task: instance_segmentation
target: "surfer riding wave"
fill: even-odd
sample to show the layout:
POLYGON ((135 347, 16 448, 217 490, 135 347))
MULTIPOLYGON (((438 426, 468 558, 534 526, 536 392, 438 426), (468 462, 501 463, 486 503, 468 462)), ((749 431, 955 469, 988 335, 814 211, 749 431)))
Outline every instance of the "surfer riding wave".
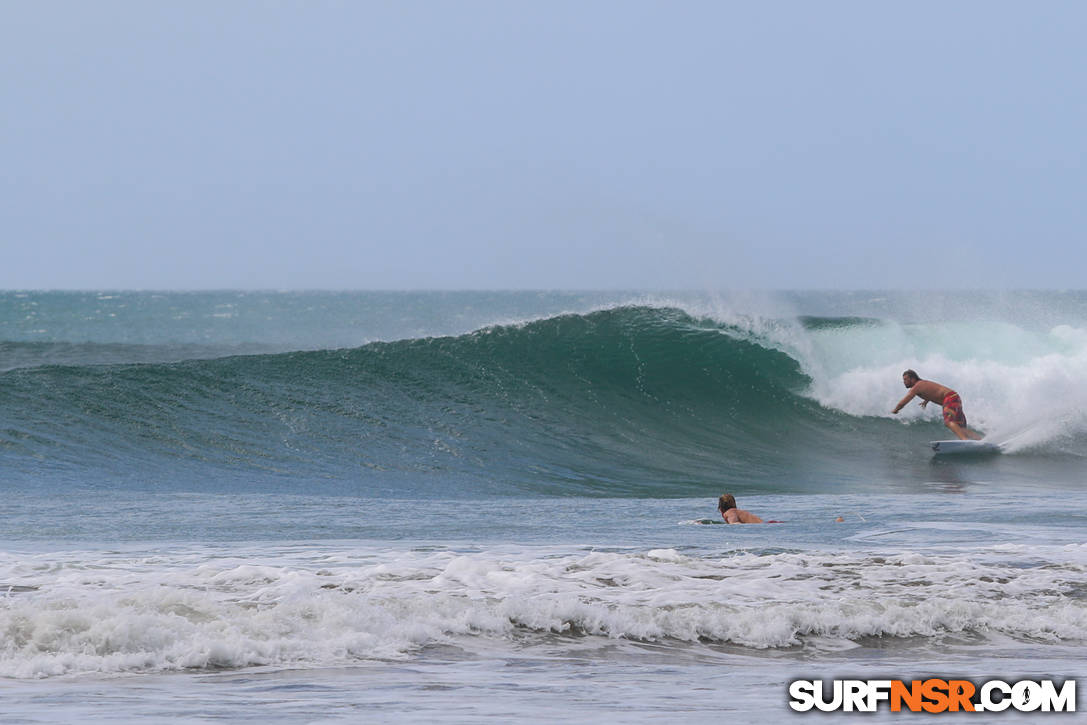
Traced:
POLYGON ((983 436, 967 427, 967 422, 960 396, 957 392, 937 382, 921 379, 916 372, 911 369, 905 371, 902 375, 903 384, 909 389, 909 393, 901 399, 892 412, 896 414, 916 396, 922 399, 921 406, 924 407, 930 402, 941 404, 945 426, 953 432, 960 440, 981 440, 983 436))

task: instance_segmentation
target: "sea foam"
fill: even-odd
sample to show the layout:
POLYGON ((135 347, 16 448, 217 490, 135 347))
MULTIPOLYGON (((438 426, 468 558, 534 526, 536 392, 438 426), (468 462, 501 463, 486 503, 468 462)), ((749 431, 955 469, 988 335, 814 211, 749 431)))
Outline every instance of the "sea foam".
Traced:
POLYGON ((527 550, 477 553, 345 550, 302 561, 163 554, 133 558, 73 553, 4 560, 3 577, 38 589, 0 597, 0 677, 38 678, 79 673, 144 672, 260 666, 325 667, 409 657, 432 645, 452 645, 465 650, 524 647, 539 637, 566 637, 750 648, 842 648, 865 638, 915 638, 936 645, 946 636, 968 637, 980 642, 994 637, 1072 644, 1087 640, 1087 603, 1077 593, 1087 586, 1087 552, 1081 547, 1036 547, 1027 552, 996 548, 939 554, 797 553, 689 556, 675 550, 556 553, 527 550))

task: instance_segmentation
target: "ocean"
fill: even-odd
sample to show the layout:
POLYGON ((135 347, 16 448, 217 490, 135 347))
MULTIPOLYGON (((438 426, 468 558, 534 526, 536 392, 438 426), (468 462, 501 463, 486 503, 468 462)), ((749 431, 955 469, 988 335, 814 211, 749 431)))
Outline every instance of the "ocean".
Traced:
MULTIPOLYGON (((834 720, 916 721, 927 716, 897 713, 818 715, 790 710, 787 684, 794 679, 1082 679, 1087 639, 1087 292, 66 292, 6 291, 0 295, 0 716, 4 723, 91 722, 618 722, 834 720), (907 367, 959 391, 971 426, 1005 449, 986 457, 934 457, 928 442, 950 437, 936 405, 893 414, 907 367), (773 525, 725 526, 715 508, 725 491, 773 525)), ((1037 721, 1039 714, 967 715, 971 722, 1037 721)))

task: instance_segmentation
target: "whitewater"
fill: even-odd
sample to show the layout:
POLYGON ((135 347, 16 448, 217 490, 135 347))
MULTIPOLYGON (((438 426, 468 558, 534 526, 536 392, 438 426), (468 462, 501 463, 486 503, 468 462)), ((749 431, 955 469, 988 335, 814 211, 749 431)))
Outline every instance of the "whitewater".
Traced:
POLYGON ((957 293, 327 292, 11 292, 0 292, 0 676, 7 717, 19 722, 180 720, 470 722, 694 719, 788 720, 787 682, 812 676, 1078 678, 1087 634, 1087 497, 1083 492, 1087 435, 1087 294, 1074 292, 957 293), (934 405, 892 415, 907 367, 959 391, 971 426, 1005 447, 1002 456, 951 461, 932 456, 927 442, 949 436, 934 405), (714 507, 725 491, 776 525, 725 526, 714 507))

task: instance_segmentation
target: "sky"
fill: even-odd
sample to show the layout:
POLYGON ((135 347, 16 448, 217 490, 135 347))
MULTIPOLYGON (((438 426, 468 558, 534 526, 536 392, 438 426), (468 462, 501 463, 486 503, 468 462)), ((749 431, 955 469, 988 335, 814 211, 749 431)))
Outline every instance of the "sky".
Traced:
POLYGON ((0 289, 1084 289, 1084 231, 1087 227, 1087 5, 1079 2, 644 2, 636 0, 124 1, 0 1, 0 289))

